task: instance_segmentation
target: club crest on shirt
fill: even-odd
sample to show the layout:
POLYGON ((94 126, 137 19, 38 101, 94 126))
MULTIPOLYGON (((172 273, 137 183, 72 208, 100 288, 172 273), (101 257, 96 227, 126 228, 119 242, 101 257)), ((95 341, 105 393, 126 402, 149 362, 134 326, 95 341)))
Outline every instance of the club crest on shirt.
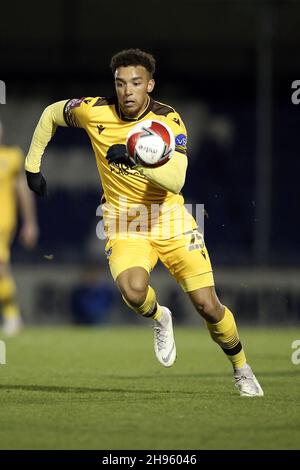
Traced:
POLYGON ((67 113, 71 110, 75 108, 80 106, 80 104, 84 101, 84 97, 82 98, 76 98, 70 99, 68 103, 66 105, 65 112, 67 113))

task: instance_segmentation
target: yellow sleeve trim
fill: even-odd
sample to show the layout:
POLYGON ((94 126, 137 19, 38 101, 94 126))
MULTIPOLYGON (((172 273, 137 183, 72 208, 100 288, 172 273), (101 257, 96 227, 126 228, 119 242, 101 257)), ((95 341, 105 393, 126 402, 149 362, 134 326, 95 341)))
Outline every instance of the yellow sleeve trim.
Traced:
POLYGON ((29 150, 25 160, 25 170, 35 173, 40 172, 41 161, 45 148, 55 133, 57 125, 67 127, 63 114, 64 107, 68 100, 63 100, 50 105, 44 110, 34 132, 29 150))
POLYGON ((139 165, 135 168, 141 173, 148 179, 152 182, 158 185, 164 189, 173 193, 178 194, 181 190, 184 184, 185 180, 187 165, 187 157, 183 154, 175 151, 171 159, 166 163, 160 167, 156 168, 147 168, 139 165))

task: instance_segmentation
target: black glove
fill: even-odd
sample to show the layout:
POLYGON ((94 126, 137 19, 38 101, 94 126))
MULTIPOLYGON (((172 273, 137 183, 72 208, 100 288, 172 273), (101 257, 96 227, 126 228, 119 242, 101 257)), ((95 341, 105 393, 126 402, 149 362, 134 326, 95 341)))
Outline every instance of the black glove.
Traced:
POLYGON ((38 195, 41 196, 47 196, 47 186, 46 181, 41 172, 35 173, 27 171, 26 172, 27 183, 30 189, 38 195))
POLYGON ((127 153, 127 150, 125 145, 121 144, 113 144, 109 149, 107 153, 106 157, 109 163, 123 163, 131 167, 135 166, 134 162, 131 161, 127 153))

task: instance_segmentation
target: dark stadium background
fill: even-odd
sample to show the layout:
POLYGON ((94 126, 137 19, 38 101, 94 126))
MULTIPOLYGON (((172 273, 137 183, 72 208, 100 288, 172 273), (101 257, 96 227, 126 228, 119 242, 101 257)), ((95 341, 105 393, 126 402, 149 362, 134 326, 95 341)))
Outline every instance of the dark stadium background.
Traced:
MULTIPOLYGON (((153 53, 157 61, 156 86, 153 97, 174 106, 184 119, 190 138, 189 167, 184 192, 187 202, 204 203, 209 217, 205 219, 205 238, 215 270, 219 295, 238 313, 240 321, 259 323, 274 321, 285 323, 299 322, 300 293, 299 195, 299 106, 292 103, 292 81, 300 79, 299 40, 300 3, 295 1, 274 2, 252 1, 203 1, 189 0, 179 3, 153 0, 149 3, 87 0, 55 0, 45 3, 30 1, 21 3, 7 2, 1 5, 0 54, 0 79, 6 82, 6 104, 0 105, 0 117, 5 127, 7 144, 19 144, 26 153, 37 121, 44 107, 52 102, 73 97, 113 94, 113 81, 109 66, 111 55, 124 48, 137 47, 153 53)), ((18 283, 19 297, 25 320, 29 323, 83 322, 99 324, 140 321, 122 303, 110 277, 104 256, 104 242, 96 239, 96 209, 100 201, 101 191, 91 148, 83 130, 59 129, 43 160, 43 169, 49 184, 49 198, 37 201, 41 234, 38 248, 32 253, 26 253, 16 241, 13 248, 13 269, 18 283)), ((171 302, 178 322, 192 322, 196 316, 183 301, 183 294, 160 265, 151 276, 162 301, 171 302)))

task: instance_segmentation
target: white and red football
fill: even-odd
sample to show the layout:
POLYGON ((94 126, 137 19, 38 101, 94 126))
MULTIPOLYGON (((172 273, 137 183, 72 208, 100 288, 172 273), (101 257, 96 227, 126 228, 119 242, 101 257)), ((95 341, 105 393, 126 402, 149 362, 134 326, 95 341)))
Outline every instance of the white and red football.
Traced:
POLYGON ((135 164, 139 164, 143 166, 153 168, 158 167, 166 163, 171 157, 175 149, 175 142, 174 135, 170 127, 161 121, 153 120, 147 120, 137 123, 128 134, 126 144, 128 156, 135 164))

